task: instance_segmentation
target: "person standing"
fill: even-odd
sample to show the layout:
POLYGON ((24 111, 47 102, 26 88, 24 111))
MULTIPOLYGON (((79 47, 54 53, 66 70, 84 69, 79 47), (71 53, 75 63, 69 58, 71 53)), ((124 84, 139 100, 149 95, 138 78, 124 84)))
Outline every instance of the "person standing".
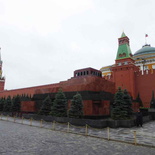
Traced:
POLYGON ((136 114, 136 123, 137 127, 141 126, 142 128, 143 122, 143 117, 141 112, 140 111, 139 109, 136 114))

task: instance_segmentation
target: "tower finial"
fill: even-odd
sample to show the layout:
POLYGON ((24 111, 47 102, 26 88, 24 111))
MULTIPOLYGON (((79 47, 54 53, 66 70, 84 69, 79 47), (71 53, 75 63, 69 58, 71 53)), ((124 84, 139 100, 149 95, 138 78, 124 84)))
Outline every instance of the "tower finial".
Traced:
POLYGON ((1 60, 1 46, 0 48, 0 62, 1 60))

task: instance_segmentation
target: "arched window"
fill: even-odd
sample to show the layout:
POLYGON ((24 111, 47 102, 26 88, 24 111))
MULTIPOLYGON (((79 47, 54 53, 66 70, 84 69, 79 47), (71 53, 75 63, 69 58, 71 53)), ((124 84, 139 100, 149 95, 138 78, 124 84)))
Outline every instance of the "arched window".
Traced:
POLYGON ((127 56, 126 55, 126 53, 123 53, 123 57, 127 56))
POLYGON ((122 57, 122 54, 119 54, 119 57, 122 57))

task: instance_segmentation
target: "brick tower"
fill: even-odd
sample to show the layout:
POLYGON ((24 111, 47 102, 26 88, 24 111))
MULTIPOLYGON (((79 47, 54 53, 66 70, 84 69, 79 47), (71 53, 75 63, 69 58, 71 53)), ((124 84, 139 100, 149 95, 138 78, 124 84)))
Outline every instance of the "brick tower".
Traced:
POLYGON ((127 89, 127 90, 133 98, 134 100, 136 97, 135 84, 135 71, 137 71, 140 69, 134 65, 134 60, 132 58, 132 54, 130 48, 129 42, 129 38, 126 36, 124 32, 123 32, 121 36, 118 40, 118 49, 116 58, 115 63, 115 65, 111 68, 113 76, 113 82, 115 82, 116 89, 118 89, 118 87, 121 87, 123 89, 127 89))
POLYGON ((0 91, 3 91, 4 90, 5 80, 5 79, 2 75, 2 66, 1 53, 1 47, 0 49, 0 91))

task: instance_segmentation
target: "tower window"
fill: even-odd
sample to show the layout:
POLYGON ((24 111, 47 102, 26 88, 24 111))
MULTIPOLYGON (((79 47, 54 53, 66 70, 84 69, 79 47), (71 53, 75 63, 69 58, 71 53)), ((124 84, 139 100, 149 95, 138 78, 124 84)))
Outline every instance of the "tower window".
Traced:
POLYGON ((121 66, 122 65, 121 61, 119 64, 118 62, 118 66, 121 66))
POLYGON ((126 53, 125 53, 122 54, 124 58, 126 55, 126 53))
POLYGON ((128 63, 129 62, 124 62, 124 65, 127 65, 128 63))
POLYGON ((148 68, 148 66, 144 66, 144 70, 147 70, 148 68))

